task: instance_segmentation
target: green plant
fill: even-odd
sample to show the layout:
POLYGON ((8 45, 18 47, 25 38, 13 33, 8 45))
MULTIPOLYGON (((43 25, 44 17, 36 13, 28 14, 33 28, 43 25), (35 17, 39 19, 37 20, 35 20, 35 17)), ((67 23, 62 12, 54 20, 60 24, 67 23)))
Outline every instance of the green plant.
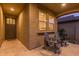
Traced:
POLYGON ((60 37, 62 41, 65 40, 66 36, 67 36, 66 31, 64 29, 60 29, 59 32, 60 37))

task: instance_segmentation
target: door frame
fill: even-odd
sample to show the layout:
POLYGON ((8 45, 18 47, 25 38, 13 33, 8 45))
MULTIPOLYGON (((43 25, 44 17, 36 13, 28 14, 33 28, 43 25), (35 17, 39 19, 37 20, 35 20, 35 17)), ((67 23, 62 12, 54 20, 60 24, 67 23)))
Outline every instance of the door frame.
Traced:
POLYGON ((6 14, 4 18, 5 26, 5 40, 7 40, 6 37, 6 18, 14 18, 15 19, 15 29, 16 33, 15 40, 17 37, 17 23, 16 25, 17 21, 16 20, 18 18, 11 16, 6 16, 6 14))

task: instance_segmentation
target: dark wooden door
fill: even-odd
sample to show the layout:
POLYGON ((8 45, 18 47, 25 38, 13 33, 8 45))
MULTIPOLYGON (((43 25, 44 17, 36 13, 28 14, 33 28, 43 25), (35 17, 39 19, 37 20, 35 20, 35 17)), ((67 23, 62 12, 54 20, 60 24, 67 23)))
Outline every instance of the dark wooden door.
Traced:
POLYGON ((15 18, 5 18, 5 38, 8 39, 15 39, 16 37, 16 25, 15 18))

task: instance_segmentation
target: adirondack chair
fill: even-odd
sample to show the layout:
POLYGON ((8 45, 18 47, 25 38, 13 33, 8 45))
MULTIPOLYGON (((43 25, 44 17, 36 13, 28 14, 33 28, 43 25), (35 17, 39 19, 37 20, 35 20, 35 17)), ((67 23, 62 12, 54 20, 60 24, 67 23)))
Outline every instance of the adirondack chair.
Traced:
POLYGON ((47 32, 45 32, 44 35, 44 47, 48 47, 50 45, 48 43, 49 37, 47 32))
POLYGON ((53 36, 51 35, 50 37, 46 31, 45 33, 44 36, 45 34, 44 43, 44 47, 47 48, 45 47, 51 48, 52 46, 52 51, 55 53, 60 53, 60 44, 59 46, 60 39, 58 33, 57 33, 53 36))
POLYGON ((52 42, 53 37, 50 37, 48 33, 46 31, 44 34, 44 47, 47 48, 48 46, 48 48, 52 47, 53 43, 52 42))
POLYGON ((55 35, 54 40, 55 38, 54 47, 54 52, 58 54, 60 54, 61 50, 60 49, 61 46, 60 41, 61 43, 60 37, 58 32, 56 32, 55 35))

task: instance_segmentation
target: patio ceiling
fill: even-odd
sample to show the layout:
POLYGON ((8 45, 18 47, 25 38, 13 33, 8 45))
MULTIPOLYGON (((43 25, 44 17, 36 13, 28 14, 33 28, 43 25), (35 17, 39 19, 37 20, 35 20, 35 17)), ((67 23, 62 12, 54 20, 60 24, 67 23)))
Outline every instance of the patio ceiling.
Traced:
POLYGON ((56 16, 58 16, 69 13, 75 12, 79 12, 79 3, 63 3, 66 5, 64 5, 61 3, 42 3, 41 5, 45 6, 46 7, 54 12, 56 16))
POLYGON ((4 12, 4 14, 9 14, 10 15, 17 16, 23 9, 25 4, 19 3, 2 3, 2 7, 4 12))
MULTIPOLYGON (((39 4, 53 11, 56 16, 60 16, 64 14, 75 12, 78 12, 79 10, 79 3, 65 3, 64 7, 62 4, 63 3, 41 3, 39 4)), ((5 14, 9 14, 17 16, 23 9, 25 5, 24 3, 2 3, 3 10, 5 14), (10 8, 14 8, 15 10, 16 11, 11 11, 10 8)), ((38 4, 37 3, 37 5, 38 5, 38 4)))

